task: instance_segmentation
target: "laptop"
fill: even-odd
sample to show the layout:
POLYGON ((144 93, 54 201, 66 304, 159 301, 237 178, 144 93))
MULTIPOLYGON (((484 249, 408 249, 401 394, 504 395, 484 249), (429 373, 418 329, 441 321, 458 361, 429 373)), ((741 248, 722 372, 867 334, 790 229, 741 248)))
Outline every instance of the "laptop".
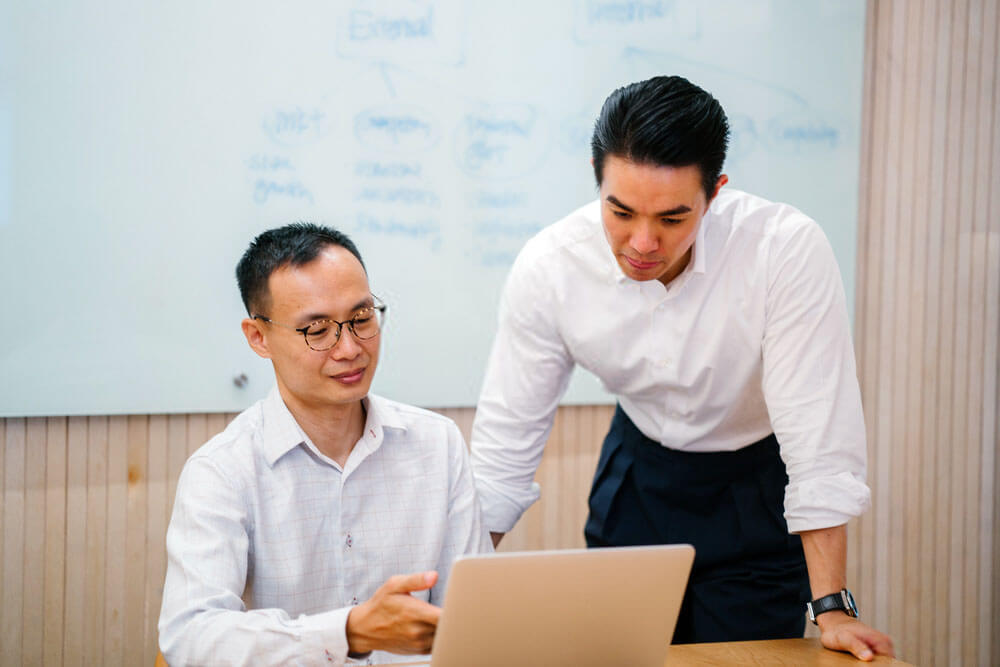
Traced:
POLYGON ((663 667, 695 554, 690 544, 489 554, 459 557, 452 567, 429 664, 434 667, 588 666, 629 665, 633 667, 663 667))

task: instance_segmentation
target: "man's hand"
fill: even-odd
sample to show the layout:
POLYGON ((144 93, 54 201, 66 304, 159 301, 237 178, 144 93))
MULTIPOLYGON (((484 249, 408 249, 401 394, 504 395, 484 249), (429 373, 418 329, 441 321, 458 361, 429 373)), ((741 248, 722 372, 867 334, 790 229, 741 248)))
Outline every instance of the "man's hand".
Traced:
POLYGON ((346 629, 349 651, 353 653, 366 653, 373 650, 382 650, 403 654, 417 654, 430 652, 440 612, 440 608, 410 595, 411 592, 429 589, 436 583, 438 576, 435 571, 406 575, 397 575, 389 578, 370 599, 352 609, 347 618, 346 629))
POLYGON ((830 611, 817 616, 816 619, 822 632, 821 637, 821 644, 828 649, 849 652, 859 659, 865 661, 871 661, 875 654, 886 655, 894 658, 894 652, 891 639, 886 635, 862 623, 858 620, 841 611, 830 611))

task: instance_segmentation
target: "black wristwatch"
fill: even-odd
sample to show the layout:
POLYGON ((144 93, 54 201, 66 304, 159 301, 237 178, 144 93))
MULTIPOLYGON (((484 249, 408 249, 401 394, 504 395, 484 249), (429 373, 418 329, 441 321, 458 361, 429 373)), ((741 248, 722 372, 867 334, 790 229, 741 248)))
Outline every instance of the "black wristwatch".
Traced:
POLYGON ((810 621, 817 625, 816 617, 821 614, 829 611, 838 610, 844 611, 847 615, 855 618, 859 616, 857 607, 855 601, 851 592, 845 588, 840 591, 820 598, 807 603, 807 612, 810 621))

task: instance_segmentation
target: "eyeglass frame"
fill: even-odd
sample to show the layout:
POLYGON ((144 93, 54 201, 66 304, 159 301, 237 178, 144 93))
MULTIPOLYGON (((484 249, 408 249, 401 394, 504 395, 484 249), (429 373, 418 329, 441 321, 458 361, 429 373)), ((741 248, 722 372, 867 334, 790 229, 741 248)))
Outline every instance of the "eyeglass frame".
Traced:
MULTIPOLYGON (((378 331, 372 336, 368 338, 361 338, 354 328, 354 322, 356 315, 348 320, 340 321, 330 318, 315 320, 302 327, 295 327, 291 325, 280 323, 260 314, 253 314, 250 319, 259 320, 277 326, 301 333, 308 348, 313 351, 324 352, 334 348, 341 339, 343 329, 345 324, 358 341, 372 340, 381 332, 383 324, 380 320, 378 331), (313 348, 310 344, 308 338, 308 329, 318 323, 332 323, 337 325, 338 329, 333 344, 326 348, 320 349, 313 348)), ((389 307, 376 296, 372 295, 374 302, 372 306, 368 306, 383 316, 389 307)))

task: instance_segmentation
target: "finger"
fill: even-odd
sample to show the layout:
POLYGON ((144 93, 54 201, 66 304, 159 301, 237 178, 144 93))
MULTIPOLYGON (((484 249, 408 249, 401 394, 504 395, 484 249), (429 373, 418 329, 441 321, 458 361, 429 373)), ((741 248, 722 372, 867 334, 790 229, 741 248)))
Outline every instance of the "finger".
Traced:
POLYGON ((853 635, 848 635, 847 641, 848 645, 847 647, 849 651, 859 659, 864 661, 868 661, 872 660, 874 656, 871 649, 867 643, 861 639, 853 635))
POLYGON ((438 574, 434 570, 406 575, 395 575, 389 578, 380 590, 385 593, 407 593, 429 589, 437 582, 438 574))
POLYGON ((439 620, 441 612, 440 607, 434 605, 419 599, 408 596, 404 598, 396 598, 400 603, 397 614, 418 623, 424 624, 431 628, 435 628, 439 620))
POLYGON ((882 633, 873 630, 871 634, 865 638, 867 642, 876 654, 885 655, 895 658, 893 644, 890 637, 882 633))
POLYGON ((432 647, 436 627, 425 623, 414 622, 405 633, 405 639, 398 644, 393 650, 394 652, 410 654, 416 654, 429 653, 432 647))

